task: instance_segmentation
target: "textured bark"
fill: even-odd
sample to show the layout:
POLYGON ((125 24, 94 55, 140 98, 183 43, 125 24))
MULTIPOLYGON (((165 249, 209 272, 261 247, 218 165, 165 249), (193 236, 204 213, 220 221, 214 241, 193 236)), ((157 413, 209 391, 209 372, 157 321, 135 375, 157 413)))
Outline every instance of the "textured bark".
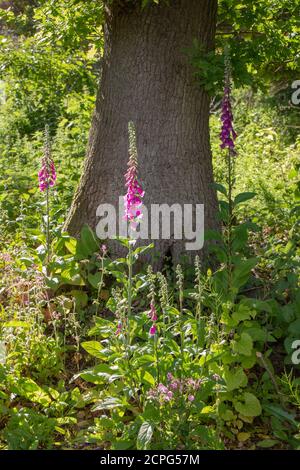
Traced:
MULTIPOLYGON (((207 50, 213 47, 217 4, 216 0, 173 0, 168 6, 163 2, 159 5, 153 5, 141 10, 137 2, 122 7, 115 4, 108 10, 105 34, 105 50, 101 81, 89 139, 89 146, 83 174, 66 223, 66 230, 77 236, 83 224, 88 223, 94 230, 97 224, 96 209, 100 203, 111 203, 117 206, 119 196, 125 193, 124 178, 128 157, 128 145, 127 124, 132 120, 136 127, 140 177, 145 191, 144 204, 205 203, 205 228, 216 228, 216 195, 211 186, 213 178, 209 138, 209 98, 203 89, 196 83, 187 53, 196 38, 207 50)), ((168 252, 177 257, 184 250, 182 242, 171 240, 156 242, 162 256, 168 252)))

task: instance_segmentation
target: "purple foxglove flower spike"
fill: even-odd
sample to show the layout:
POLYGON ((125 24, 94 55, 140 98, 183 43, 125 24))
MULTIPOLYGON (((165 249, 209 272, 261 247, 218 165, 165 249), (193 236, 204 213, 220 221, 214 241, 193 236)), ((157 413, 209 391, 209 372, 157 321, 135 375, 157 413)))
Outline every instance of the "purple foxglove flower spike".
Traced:
POLYGON ((49 133, 49 129, 46 125, 45 132, 45 138, 44 155, 42 159, 42 166, 39 172, 38 171, 39 188, 42 192, 48 189, 54 185, 57 177, 54 162, 51 155, 50 138, 49 133))
POLYGON ((228 148, 232 154, 236 154, 235 147, 235 140, 237 136, 233 126, 233 116, 231 102, 231 69, 229 53, 228 49, 226 47, 225 54, 225 72, 224 89, 224 93, 222 101, 222 105, 221 120, 222 124, 220 136, 221 143, 220 147, 223 149, 228 148))
POLYGON ((136 230, 137 227, 142 216, 141 205, 142 207, 142 199, 144 195, 144 192, 141 185, 138 180, 137 164, 137 157, 136 138, 134 125, 131 121, 128 125, 129 137, 129 154, 128 169, 125 175, 125 185, 127 188, 127 193, 124 198, 125 212, 125 219, 129 220, 129 225, 131 230, 136 230))

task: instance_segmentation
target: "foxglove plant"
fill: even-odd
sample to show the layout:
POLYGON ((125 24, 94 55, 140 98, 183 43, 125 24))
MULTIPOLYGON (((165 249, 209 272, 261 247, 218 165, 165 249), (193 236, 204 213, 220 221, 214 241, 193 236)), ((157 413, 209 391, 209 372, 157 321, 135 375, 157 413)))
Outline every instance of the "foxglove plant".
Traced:
POLYGON ((46 234, 47 256, 47 261, 49 264, 50 258, 50 205, 49 196, 50 188, 54 186, 57 177, 54 163, 51 152, 51 141, 49 132, 49 128, 46 124, 45 128, 44 141, 44 151, 42 160, 41 164, 42 164, 40 171, 38 173, 39 188, 41 192, 45 191, 46 195, 46 234))
POLYGON ((231 102, 231 68, 229 54, 226 49, 225 58, 225 71, 224 88, 224 92, 222 102, 222 106, 221 121, 222 123, 220 135, 221 144, 220 145, 221 149, 225 149, 228 148, 232 154, 235 154, 235 140, 237 136, 233 126, 233 116, 231 102))
POLYGON ((133 122, 128 122, 129 148, 129 155, 128 168, 125 177, 125 185, 127 189, 127 192, 124 198, 125 219, 129 222, 129 246, 127 259, 128 271, 128 279, 127 294, 128 298, 127 337, 128 345, 130 345, 130 324, 132 305, 132 277, 133 257, 132 248, 136 241, 133 237, 133 233, 137 228, 142 217, 142 199, 144 195, 144 192, 141 185, 138 180, 138 162, 135 127, 133 122))
POLYGON ((142 216, 142 211, 141 209, 144 192, 138 178, 138 169, 136 138, 135 128, 133 122, 129 122, 128 126, 129 140, 129 154, 128 169, 125 175, 125 185, 127 189, 127 193, 124 197, 125 209, 125 217, 129 222, 129 232, 131 236, 136 229, 142 216))
POLYGON ((232 194, 234 183, 234 157, 236 156, 235 143, 237 136, 233 126, 233 117, 231 101, 231 70, 230 51, 227 45, 224 52, 225 59, 224 84, 224 91, 222 103, 221 122, 220 145, 221 149, 227 149, 227 166, 228 172, 227 176, 228 194, 228 210, 227 233, 228 258, 227 262, 229 285, 229 288, 231 284, 232 270, 232 234, 233 212, 233 203, 232 194))

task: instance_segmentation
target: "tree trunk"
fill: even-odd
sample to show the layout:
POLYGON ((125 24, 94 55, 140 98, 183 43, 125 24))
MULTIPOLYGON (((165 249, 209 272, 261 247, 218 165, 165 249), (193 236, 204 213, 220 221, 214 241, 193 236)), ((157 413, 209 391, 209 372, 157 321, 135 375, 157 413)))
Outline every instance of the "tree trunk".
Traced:
MULTIPOLYGON (((209 137, 209 97, 195 80, 188 54, 196 38, 206 51, 213 48, 217 5, 216 0, 172 0, 169 5, 164 2, 141 9, 140 2, 116 2, 108 9, 105 30, 105 50, 100 87, 90 134, 88 152, 82 177, 66 222, 66 230, 77 237, 83 224, 88 223, 94 231, 98 220, 96 213, 97 205, 107 202, 117 207, 119 196, 125 194, 124 179, 128 158, 128 122, 133 121, 136 127, 140 179, 145 191, 144 202, 146 206, 154 203, 205 204, 205 228, 216 228, 217 224, 215 219, 217 204, 215 192, 211 185, 213 177, 209 137)), ((176 240, 160 240, 155 243, 162 257, 167 253, 177 258, 184 250, 184 243, 176 240)))

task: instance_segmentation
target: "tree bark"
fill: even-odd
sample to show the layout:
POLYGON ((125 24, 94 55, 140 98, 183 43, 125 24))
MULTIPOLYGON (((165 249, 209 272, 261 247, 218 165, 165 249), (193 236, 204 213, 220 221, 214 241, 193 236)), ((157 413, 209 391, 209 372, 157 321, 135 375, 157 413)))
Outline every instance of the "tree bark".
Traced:
MULTIPOLYGON (((128 122, 133 121, 136 127, 140 179, 145 191, 144 204, 148 206, 153 203, 205 204, 205 229, 217 228, 216 216, 217 202, 215 192, 211 185, 213 176, 209 137, 209 97, 194 79, 193 69, 188 56, 188 51, 197 39, 206 51, 214 47, 214 41, 217 5, 216 0, 173 0, 168 5, 164 2, 141 9, 140 2, 115 3, 108 9, 105 30, 105 49, 100 87, 97 98, 90 134, 88 150, 83 173, 66 222, 66 230, 77 237, 83 224, 88 223, 94 231, 97 224, 96 209, 100 203, 110 203, 118 207, 118 197, 125 194, 124 179, 128 158, 128 122)), ((158 240, 156 244, 162 258, 167 252, 177 259, 184 250, 184 243, 176 240, 158 240)))

